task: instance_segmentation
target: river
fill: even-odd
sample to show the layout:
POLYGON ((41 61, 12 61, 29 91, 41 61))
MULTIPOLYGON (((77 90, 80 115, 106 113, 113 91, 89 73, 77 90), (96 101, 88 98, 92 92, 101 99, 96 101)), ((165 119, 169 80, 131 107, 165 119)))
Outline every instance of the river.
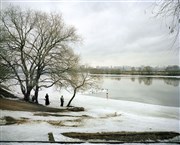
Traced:
POLYGON ((97 91, 91 91, 88 95, 96 96, 98 97, 102 97, 106 99, 113 99, 131 101, 139 102, 158 105, 176 107, 180 107, 180 96, 179 92, 180 92, 179 86, 180 82, 180 77, 150 76, 125 76, 117 75, 100 75, 102 79, 102 82, 99 90, 97 91))

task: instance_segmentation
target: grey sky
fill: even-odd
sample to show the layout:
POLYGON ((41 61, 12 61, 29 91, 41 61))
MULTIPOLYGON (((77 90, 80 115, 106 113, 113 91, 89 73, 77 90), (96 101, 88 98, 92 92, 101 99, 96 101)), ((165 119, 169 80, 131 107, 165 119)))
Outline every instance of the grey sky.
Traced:
MULTIPOLYGON (((155 18, 152 13, 153 3, 144 1, 138 2, 139 1, 103 2, 97 1, 91 2, 87 2, 77 1, 73 2, 41 1, 28 1, 14 2, 11 0, 12 5, 19 5, 24 8, 29 8, 36 9, 48 12, 52 11, 61 12, 66 23, 70 25, 74 25, 77 29, 77 32, 82 36, 83 40, 83 44, 75 46, 75 52, 81 55, 81 59, 83 63, 86 63, 92 66, 108 66, 121 66, 125 65, 136 66, 146 65, 157 66, 162 66, 178 64, 179 66, 179 53, 175 47, 179 46, 178 41, 174 46, 174 48, 171 48, 173 40, 173 35, 169 35, 168 24, 168 19, 164 20, 155 18)), ((2 2, 2 7, 10 3, 6 1, 2 2)))

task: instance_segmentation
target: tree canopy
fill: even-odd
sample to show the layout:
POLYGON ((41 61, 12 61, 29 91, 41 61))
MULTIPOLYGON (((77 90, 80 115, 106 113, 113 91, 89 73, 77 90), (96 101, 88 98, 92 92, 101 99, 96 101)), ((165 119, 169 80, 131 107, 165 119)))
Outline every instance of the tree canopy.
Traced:
POLYGON ((53 13, 47 13, 39 11, 29 10, 24 10, 19 7, 10 6, 2 11, 1 22, 0 29, 1 27, 1 33, 3 38, 0 42, 0 46, 1 52, 7 52, 5 53, 0 53, 0 57, 3 61, 5 65, 11 69, 14 75, 16 82, 20 87, 23 94, 25 100, 29 101, 31 92, 33 89, 35 93, 35 99, 38 103, 38 94, 39 88, 44 87, 48 87, 53 86, 56 82, 61 80, 63 75, 71 72, 73 68, 74 63, 78 58, 70 47, 71 46, 80 40, 80 38, 73 26, 68 26, 65 24, 61 14, 53 13), (59 76, 55 78, 55 74, 56 72, 59 76), (58 63, 58 69, 56 69, 58 63))

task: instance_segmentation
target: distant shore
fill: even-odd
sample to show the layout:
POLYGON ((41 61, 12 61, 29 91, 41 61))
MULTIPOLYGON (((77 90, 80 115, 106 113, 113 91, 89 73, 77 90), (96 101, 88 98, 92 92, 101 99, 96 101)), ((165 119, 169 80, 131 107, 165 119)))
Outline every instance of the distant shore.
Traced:
POLYGON ((180 71, 169 72, 163 71, 159 71, 145 72, 133 71, 135 72, 129 71, 116 72, 112 72, 104 71, 106 72, 102 71, 93 71, 91 72, 90 70, 90 74, 104 74, 119 75, 140 75, 147 76, 145 75, 152 76, 180 76, 180 71))
POLYGON ((180 81, 180 74, 178 75, 147 75, 135 74, 131 75, 133 74, 108 74, 104 73, 106 74, 100 73, 102 74, 90 74, 96 76, 101 76, 110 77, 108 76, 113 77, 138 77, 142 78, 140 77, 154 78, 166 78, 179 79, 180 81))

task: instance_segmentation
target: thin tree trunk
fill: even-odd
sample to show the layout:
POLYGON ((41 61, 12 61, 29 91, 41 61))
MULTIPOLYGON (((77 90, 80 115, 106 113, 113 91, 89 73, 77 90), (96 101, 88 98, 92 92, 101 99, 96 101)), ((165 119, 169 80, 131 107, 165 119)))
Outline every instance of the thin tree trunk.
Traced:
POLYGON ((35 103, 39 104, 38 103, 38 96, 39 90, 39 86, 38 82, 39 84, 40 72, 40 65, 38 64, 37 74, 36 79, 36 86, 34 95, 35 103))
POLYGON ((77 88, 75 88, 74 91, 73 95, 69 102, 68 101, 67 107, 69 107, 76 94, 77 90, 77 88))

